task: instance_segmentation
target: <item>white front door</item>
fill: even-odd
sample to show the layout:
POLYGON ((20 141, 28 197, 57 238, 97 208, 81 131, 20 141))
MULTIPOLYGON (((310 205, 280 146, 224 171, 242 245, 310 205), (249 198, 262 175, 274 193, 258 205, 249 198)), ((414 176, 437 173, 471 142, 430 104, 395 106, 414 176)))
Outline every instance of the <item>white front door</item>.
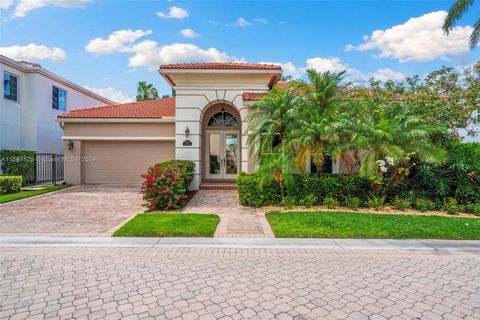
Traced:
POLYGON ((217 130, 213 131, 207 131, 206 152, 206 179, 234 179, 237 177, 239 165, 239 150, 238 131, 226 130, 217 130))

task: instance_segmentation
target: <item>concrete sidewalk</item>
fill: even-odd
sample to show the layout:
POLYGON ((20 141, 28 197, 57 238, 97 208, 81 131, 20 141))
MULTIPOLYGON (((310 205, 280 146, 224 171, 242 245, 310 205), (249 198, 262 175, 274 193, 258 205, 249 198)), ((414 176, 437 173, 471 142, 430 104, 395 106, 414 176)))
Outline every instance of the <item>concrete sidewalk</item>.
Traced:
POLYGON ((480 240, 418 240, 366 239, 290 239, 248 238, 155 238, 126 238, 98 237, 0 237, 0 247, 105 247, 178 248, 254 248, 277 249, 319 249, 342 250, 444 250, 457 250, 480 251, 480 240))

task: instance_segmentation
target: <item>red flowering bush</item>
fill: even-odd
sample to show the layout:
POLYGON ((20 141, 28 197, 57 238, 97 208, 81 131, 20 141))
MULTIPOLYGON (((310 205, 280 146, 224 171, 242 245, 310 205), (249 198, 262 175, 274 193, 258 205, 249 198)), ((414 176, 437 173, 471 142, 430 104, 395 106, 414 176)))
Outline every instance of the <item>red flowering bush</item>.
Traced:
POLYGON ((142 185, 141 190, 143 194, 143 198, 148 211, 170 209, 177 209, 182 207, 188 196, 188 188, 193 176, 195 166, 192 161, 176 160, 172 160, 158 163, 148 169, 149 170, 141 176, 145 179, 142 185))

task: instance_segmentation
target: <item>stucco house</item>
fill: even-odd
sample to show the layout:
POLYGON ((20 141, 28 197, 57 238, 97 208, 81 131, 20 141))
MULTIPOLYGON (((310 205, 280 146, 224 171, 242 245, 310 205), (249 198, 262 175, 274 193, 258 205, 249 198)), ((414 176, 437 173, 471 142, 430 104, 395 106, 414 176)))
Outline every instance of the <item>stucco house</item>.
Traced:
POLYGON ((3 78, 2 95, 0 102, 0 149, 15 150, 31 150, 43 153, 63 153, 63 144, 61 138, 64 132, 55 120, 57 116, 68 110, 73 109, 112 104, 114 102, 61 77, 43 68, 38 64, 22 61, 16 61, 0 54, 0 72, 3 78))
MULTIPOLYGON (((277 84, 283 72, 280 66, 265 64, 231 63, 194 63, 162 65, 159 69, 160 74, 174 90, 176 97, 155 100, 70 111, 59 116, 58 120, 64 128, 65 180, 69 183, 77 184, 84 183, 91 184, 104 183, 137 185, 141 183, 140 175, 153 163, 170 159, 182 159, 195 161, 196 171, 191 188, 196 189, 208 182, 233 182, 240 171, 251 173, 254 169, 254 162, 244 136, 248 126, 246 120, 249 104, 277 84)), ((338 172, 340 166, 333 164, 332 172, 338 172)))

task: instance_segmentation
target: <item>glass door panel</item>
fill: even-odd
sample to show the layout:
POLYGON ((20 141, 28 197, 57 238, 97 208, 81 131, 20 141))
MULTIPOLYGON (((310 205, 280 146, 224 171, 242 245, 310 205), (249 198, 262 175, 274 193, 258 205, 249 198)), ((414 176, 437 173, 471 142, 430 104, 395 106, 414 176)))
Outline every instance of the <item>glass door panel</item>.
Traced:
POLYGON ((237 175, 238 171, 238 138, 236 133, 225 133, 225 175, 237 175))
POLYGON ((222 134, 220 133, 209 133, 209 157, 208 172, 210 176, 222 176, 222 144, 221 146, 222 138, 221 140, 222 134))

